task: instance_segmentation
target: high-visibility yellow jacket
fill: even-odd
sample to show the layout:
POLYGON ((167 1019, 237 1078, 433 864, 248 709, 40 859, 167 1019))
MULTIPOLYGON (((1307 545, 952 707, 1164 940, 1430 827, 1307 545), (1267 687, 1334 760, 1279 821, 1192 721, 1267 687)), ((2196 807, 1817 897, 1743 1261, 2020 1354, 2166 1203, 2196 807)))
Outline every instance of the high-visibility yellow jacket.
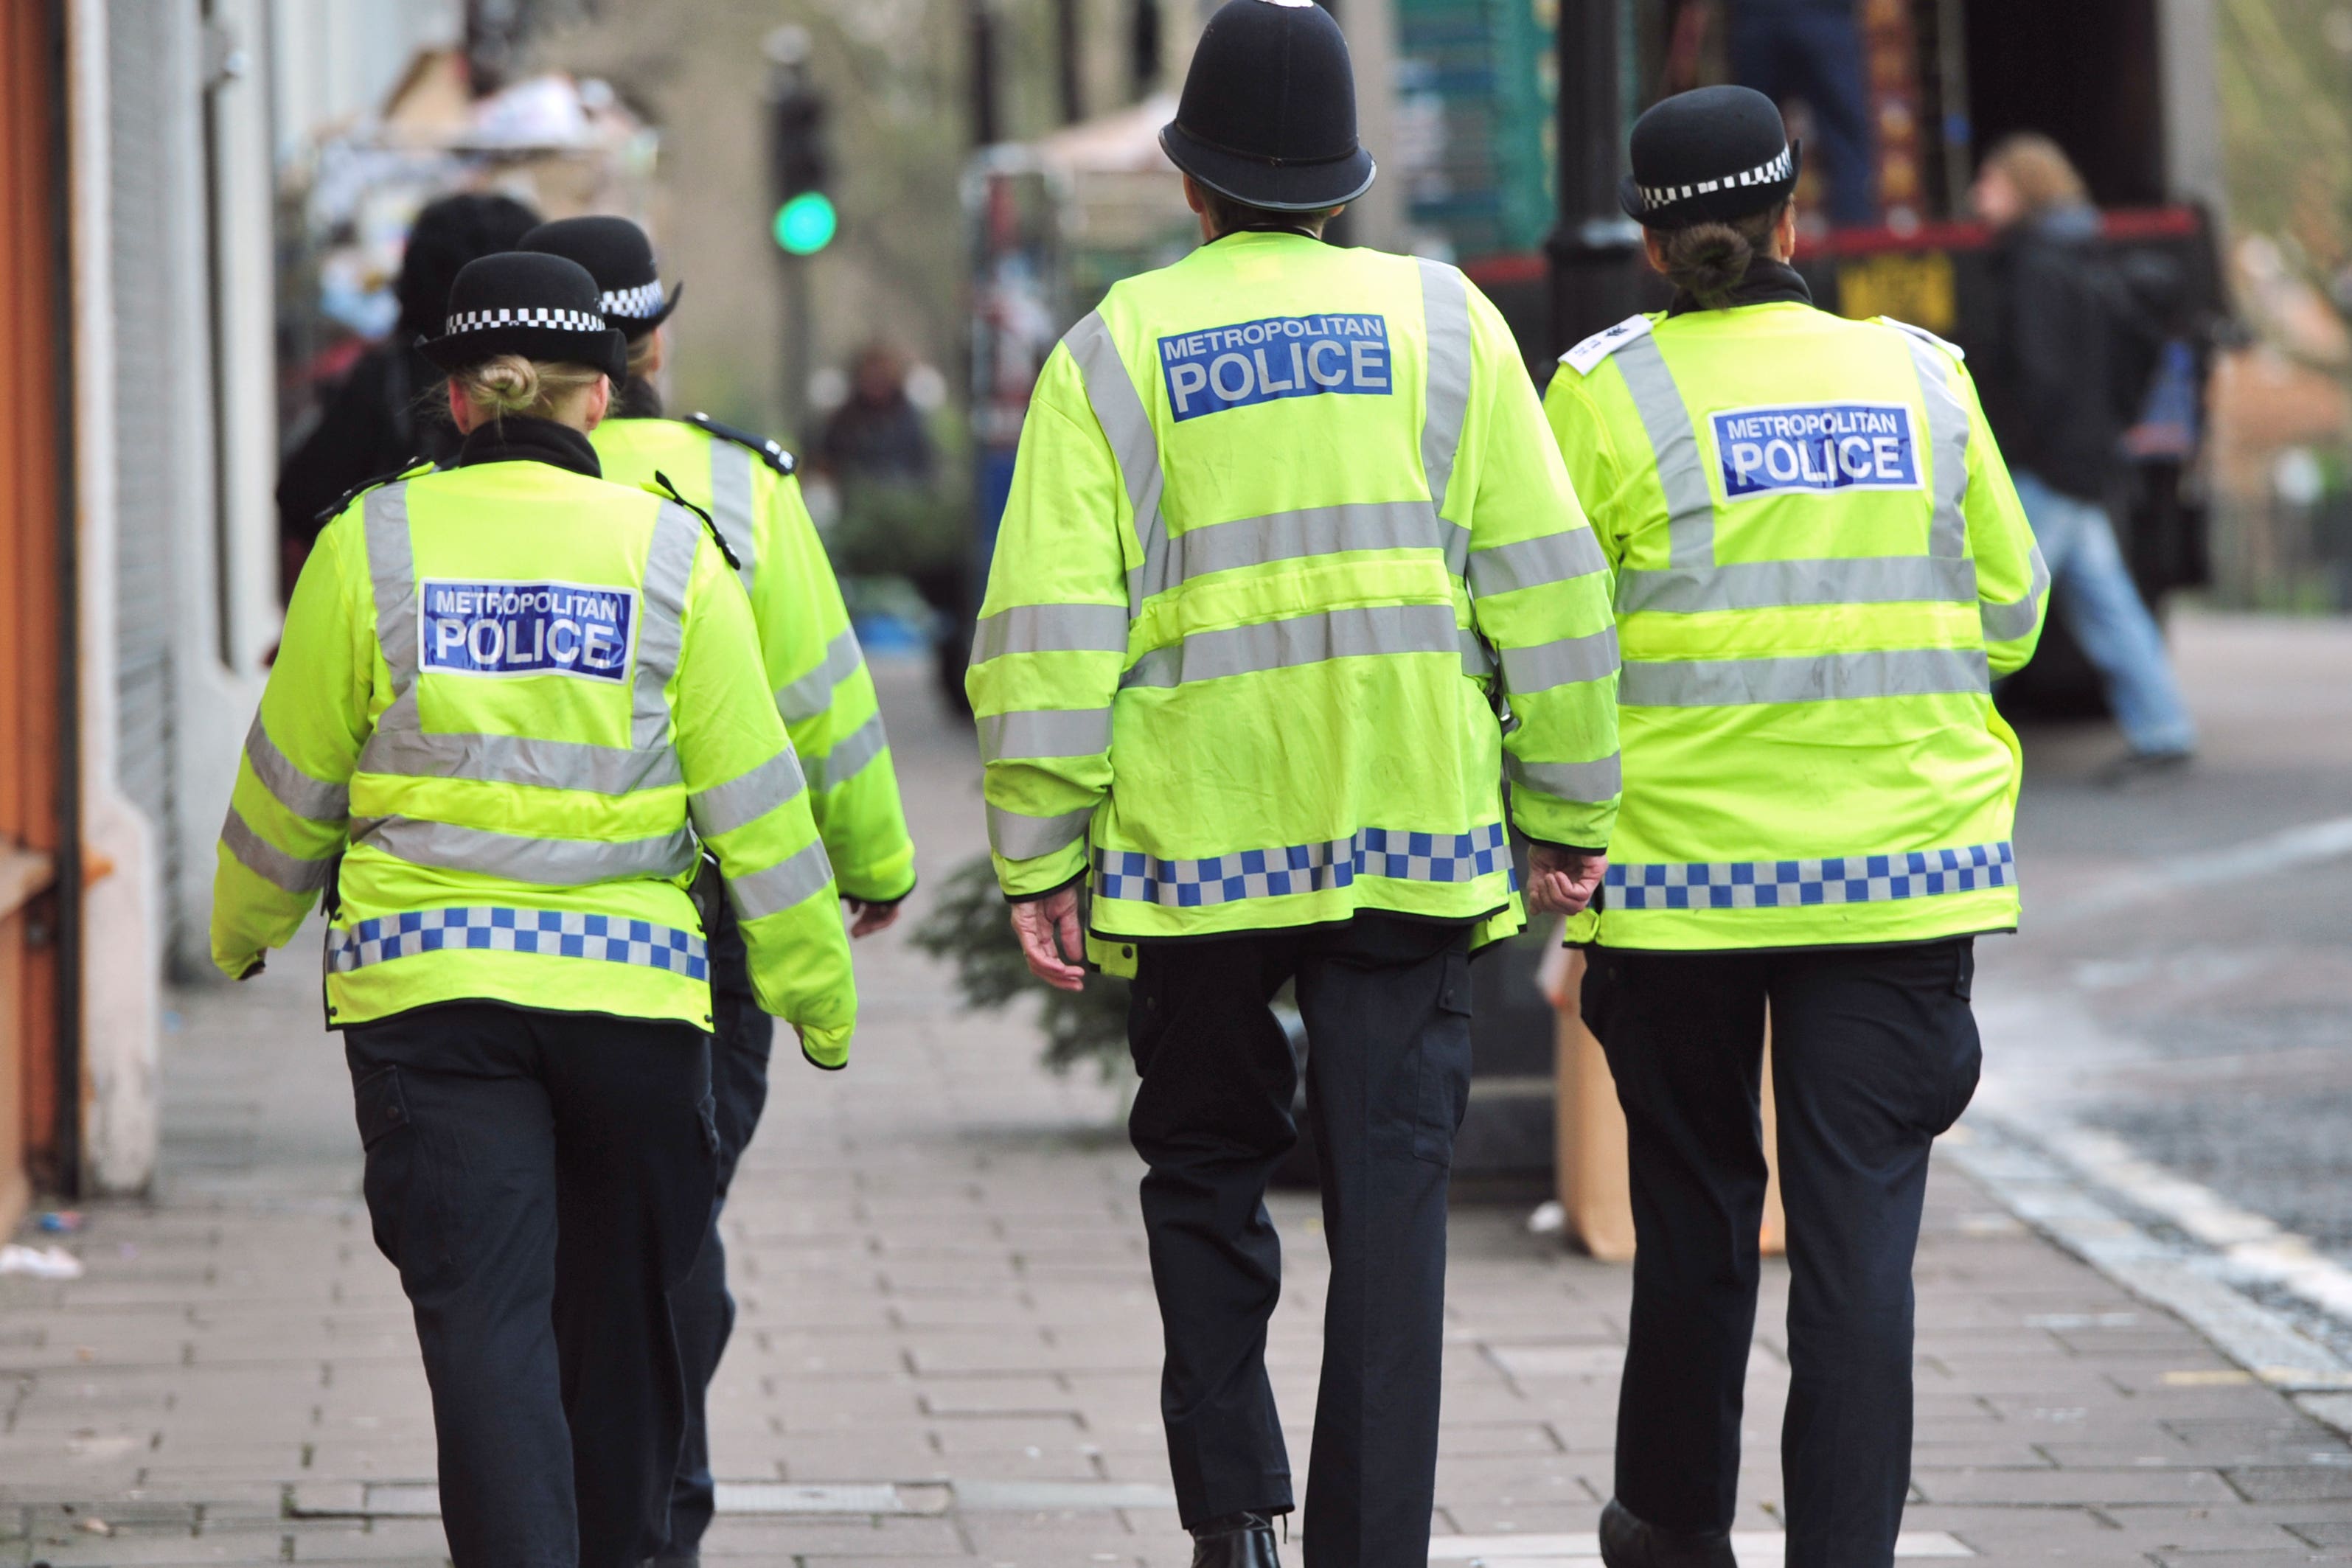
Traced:
POLYGON ((741 581, 751 597, 771 688, 810 782, 810 803, 845 896, 887 903, 905 897, 915 884, 914 855, 874 685, 827 555, 806 509, 791 457, 779 447, 698 418, 691 420, 637 418, 605 420, 592 435, 607 479, 649 487, 658 472, 690 503, 709 512, 740 563, 741 581))
POLYGON ((1592 848, 1607 841, 1619 784, 1614 697, 1617 660, 1605 566, 1543 424, 1540 406, 1500 315, 1454 267, 1275 233, 1223 236, 1170 267, 1121 281, 1049 356, 1031 402, 967 682, 982 736, 988 821, 1002 887, 1020 897, 1092 873, 1091 926, 1107 936, 1167 936, 1341 920, 1361 908, 1517 925, 1500 783, 1508 768, 1513 818, 1532 838, 1592 848))
POLYGON ((215 963, 234 977, 291 936, 323 889, 335 890, 325 967, 329 1023, 341 1028, 457 998, 712 1025, 707 955, 689 887, 703 841, 717 852, 740 918, 759 1002, 801 1028, 807 1054, 821 1066, 845 1061, 856 1000, 834 883, 798 765, 765 685, 748 605, 700 521, 674 502, 538 461, 494 461, 406 477, 362 495, 324 529, 296 585, 279 652, 242 759, 218 855, 211 938, 215 963))
POLYGON ((1900 323, 1849 321, 1793 300, 1630 320, 1570 350, 1548 392, 1548 414, 1616 576, 1625 789, 1600 913, 1571 923, 1570 939, 1641 948, 1708 949, 1897 942, 2013 927, 2020 912, 2011 837, 2021 753, 1990 700, 1990 680, 2025 664, 2039 636, 2049 579, 1958 350, 1900 323))

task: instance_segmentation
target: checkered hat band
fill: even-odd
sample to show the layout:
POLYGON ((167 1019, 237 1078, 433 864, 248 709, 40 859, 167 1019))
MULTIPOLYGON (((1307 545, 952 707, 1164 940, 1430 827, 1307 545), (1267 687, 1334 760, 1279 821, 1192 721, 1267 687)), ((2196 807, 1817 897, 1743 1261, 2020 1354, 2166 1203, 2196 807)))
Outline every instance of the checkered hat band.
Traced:
POLYGON ((656 281, 625 289, 604 292, 601 298, 601 308, 605 316, 635 319, 648 318, 658 312, 664 304, 663 286, 656 281))
POLYGON ((2013 887, 2018 883, 2012 843, 2003 841, 1955 849, 1759 862, 1612 863, 1605 875, 1608 908, 1619 911, 1753 909, 1880 903, 2013 887))
POLYGON ((1459 835, 1367 828, 1340 840, 1186 860, 1165 860, 1132 851, 1096 850, 1096 895, 1173 907, 1197 907, 1250 899, 1316 893, 1347 887, 1360 878, 1383 878, 1440 883, 1465 883, 1513 869, 1505 828, 1495 822, 1459 835))
POLYGON ((603 315, 559 308, 522 308, 462 312, 449 315, 445 325, 447 336, 503 328, 524 327, 584 332, 606 330, 608 325, 603 315))
POLYGON ((1785 148, 1775 159, 1734 175, 1678 185, 1639 187, 1646 208, 1655 211, 1678 202, 1729 189, 1772 185, 1790 178, 1792 172, 1791 152, 1785 148))
POLYGON ((539 909, 478 906, 414 911, 362 921, 347 930, 330 926, 327 942, 329 968, 339 975, 424 953, 462 950, 517 953, 589 959, 662 969, 698 982, 709 979, 708 949, 702 937, 690 931, 620 916, 539 909))

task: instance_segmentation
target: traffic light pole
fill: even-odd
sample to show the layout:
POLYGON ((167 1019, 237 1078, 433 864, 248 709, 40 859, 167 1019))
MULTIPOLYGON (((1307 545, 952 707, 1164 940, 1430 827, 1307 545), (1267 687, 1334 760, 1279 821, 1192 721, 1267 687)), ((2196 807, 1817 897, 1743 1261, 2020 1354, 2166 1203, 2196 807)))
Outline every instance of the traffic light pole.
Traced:
POLYGON ((1559 56, 1558 139, 1559 219, 1547 246, 1550 262, 1553 350, 1559 350, 1634 312, 1643 298, 1640 232, 1618 204, 1618 183, 1624 165, 1626 60, 1633 23, 1631 0, 1569 0, 1559 7, 1557 37, 1559 56))
POLYGON ((783 378, 782 413, 790 439, 804 450, 814 442, 809 422, 810 412, 809 391, 814 371, 812 340, 814 332, 811 269, 813 264, 809 257, 786 255, 781 256, 784 273, 785 301, 783 352, 781 357, 783 378))

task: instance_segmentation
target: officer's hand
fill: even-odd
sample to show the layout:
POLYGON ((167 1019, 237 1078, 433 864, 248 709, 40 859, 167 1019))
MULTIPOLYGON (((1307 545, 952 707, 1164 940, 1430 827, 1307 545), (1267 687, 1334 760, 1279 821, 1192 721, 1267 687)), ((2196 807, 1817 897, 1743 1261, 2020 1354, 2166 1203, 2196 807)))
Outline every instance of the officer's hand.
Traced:
POLYGON ((1587 854, 1571 849, 1540 844, 1531 847, 1527 902, 1531 914, 1573 915, 1583 913, 1597 891, 1607 866, 1606 854, 1587 854))
POLYGON ((850 934, 853 939, 865 937, 887 929, 897 921, 903 904, 903 900, 881 902, 845 898, 845 902, 852 916, 850 934))
POLYGON ((1071 885, 1042 897, 1014 904, 1012 907, 1012 923, 1031 971, 1054 988, 1073 992, 1082 990, 1086 970, 1073 959, 1084 956, 1084 940, 1079 923, 1076 888, 1071 885))

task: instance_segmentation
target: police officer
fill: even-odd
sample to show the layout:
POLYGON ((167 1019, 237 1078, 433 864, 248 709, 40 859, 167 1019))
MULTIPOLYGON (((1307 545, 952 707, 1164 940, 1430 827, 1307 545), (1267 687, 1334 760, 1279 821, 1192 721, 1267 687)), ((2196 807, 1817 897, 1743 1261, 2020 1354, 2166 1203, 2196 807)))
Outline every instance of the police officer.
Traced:
POLYGON ((326 528, 298 583, 278 657, 241 763, 219 855, 211 942, 217 965, 243 977, 327 894, 327 1024, 346 1033, 374 1234, 411 1298, 434 1399, 445 1525, 456 1564, 638 1564, 662 1548, 687 1406, 668 1301, 707 1231, 716 1180, 707 1037, 713 1021, 706 945, 688 892, 701 841, 723 863, 761 1004, 793 1021, 820 1065, 845 1062, 856 1006, 834 884, 797 763, 763 679, 749 607, 704 524, 682 506, 604 480, 589 436, 625 370, 625 347, 584 270, 556 256, 507 254, 472 262, 454 283, 444 334, 425 342, 464 440, 449 470, 419 472, 362 495, 326 528))
MULTIPOLYGON (((570 257, 596 278, 605 316, 629 340, 629 374, 614 416, 600 423, 591 436, 607 478, 677 493, 709 513, 737 559, 765 656, 766 679, 810 783, 808 800, 859 937, 888 927, 915 882, 913 853, 876 694, 833 570, 803 500, 793 458, 778 445, 700 415, 665 420, 655 384, 666 351, 665 322, 677 307, 683 286, 664 289, 649 239, 637 225, 617 216, 589 216, 546 223, 524 236, 520 248, 570 257)), ((688 1388, 689 1421, 664 1563, 695 1561, 714 1505, 704 1398, 730 1333, 734 1315, 715 1208, 709 1235, 687 1282, 674 1297, 688 1388)), ((753 1002, 742 941, 723 899, 709 931, 716 1015, 712 1073, 720 1142, 720 1201, 765 1104, 772 1023, 753 1002)))
POLYGON ((1638 1254, 1616 1449, 1616 1495, 1601 1519, 1601 1551, 1612 1568, 1730 1563, 1743 1377, 1751 1338, 1766 1166, 1759 1133, 1759 1063, 1769 1014, 1791 1277, 1788 1334, 1791 1383, 1782 1447, 1790 1568, 1860 1568, 1889 1563, 1907 1489, 1911 1422, 1912 1263, 1932 1139, 1957 1117, 1976 1084, 1979 1045, 1969 1006, 1973 936, 2014 928, 2020 913, 2011 841, 2021 752, 1990 698, 1990 680, 2024 664, 2039 634, 2048 580, 1958 350, 1902 323, 1847 321, 1814 308, 1790 258, 1798 156, 1770 100, 1745 88, 1710 88, 1664 100, 1636 123, 1622 205, 1645 227, 1649 261, 1676 287, 1670 309, 1622 322, 1569 351, 1547 396, 1550 422, 1612 566, 1624 664, 1620 690, 1626 786, 1601 898, 1569 931, 1590 948, 1583 1015, 1605 1048, 1628 1119, 1638 1254))
POLYGON ((1609 580, 1511 338, 1496 309, 1452 266, 1322 244, 1324 224, 1371 183, 1344 40, 1327 11, 1283 0, 1231 0, 1208 22, 1163 146, 1182 172, 1204 244, 1178 264, 1121 281, 1049 356, 1031 402, 970 672, 994 862, 1032 970, 1061 988, 1080 988, 1083 956, 1134 972, 1129 1041, 1141 1076, 1129 1131, 1149 1168, 1140 1195, 1166 1344, 1161 1405, 1180 1511, 1201 1565, 1260 1568, 1277 1560, 1270 1518, 1293 1507, 1291 1474, 1265 1364, 1265 1327, 1280 1288, 1280 1250, 1262 1197, 1293 1142, 1294 1061, 1269 1000, 1292 981, 1312 1044, 1307 1072, 1332 1269, 1306 1514, 1306 1560, 1323 1568, 1421 1568, 1426 1564, 1437 1438, 1448 1161, 1468 1088, 1471 948, 1519 926, 1501 779, 1513 779, 1510 817, 1562 869, 1606 843, 1618 787, 1609 580))

